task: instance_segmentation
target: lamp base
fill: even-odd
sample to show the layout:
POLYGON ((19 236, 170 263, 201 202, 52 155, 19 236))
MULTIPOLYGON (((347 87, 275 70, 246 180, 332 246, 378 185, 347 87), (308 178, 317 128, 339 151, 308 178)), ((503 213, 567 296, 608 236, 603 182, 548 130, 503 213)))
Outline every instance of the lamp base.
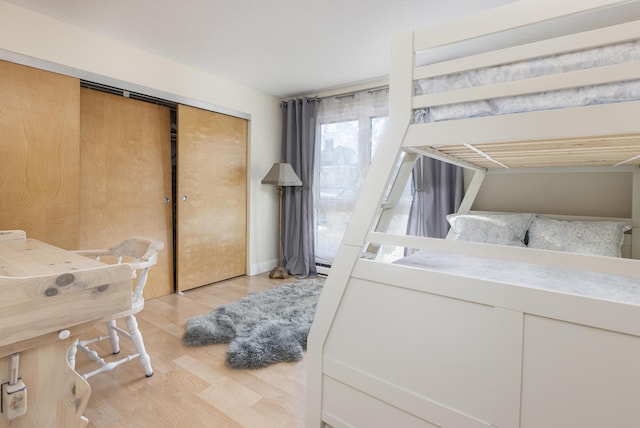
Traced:
POLYGON ((290 276, 287 270, 284 266, 280 265, 279 265, 272 269, 269 274, 269 278, 274 279, 286 279, 290 276))

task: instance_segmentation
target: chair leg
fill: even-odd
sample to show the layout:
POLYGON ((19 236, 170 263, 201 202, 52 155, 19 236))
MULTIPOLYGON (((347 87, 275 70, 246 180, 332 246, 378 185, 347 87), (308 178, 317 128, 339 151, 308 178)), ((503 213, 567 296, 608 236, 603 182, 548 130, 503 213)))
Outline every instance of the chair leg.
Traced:
POLYGON ((119 341, 119 337, 117 333, 116 324, 116 320, 111 320, 106 322, 106 325, 109 337, 113 355, 120 353, 119 341))
POLYGON ((78 343, 78 339, 76 339, 70 347, 67 352, 67 361, 71 369, 75 370, 76 362, 76 358, 78 343))
POLYGON ((130 315, 125 318, 125 322, 130 335, 134 345, 139 355, 140 362, 144 370, 147 377, 153 376, 153 372, 150 360, 150 357, 146 351, 142 335, 138 327, 137 321, 134 315, 130 315))

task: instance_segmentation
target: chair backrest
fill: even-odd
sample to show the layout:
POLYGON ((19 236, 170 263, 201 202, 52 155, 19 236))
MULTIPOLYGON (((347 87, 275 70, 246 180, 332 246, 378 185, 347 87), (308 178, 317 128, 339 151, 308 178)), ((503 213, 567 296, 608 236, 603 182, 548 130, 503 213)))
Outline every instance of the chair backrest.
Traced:
POLYGON ((150 267, 156 264, 158 253, 164 246, 163 242, 143 237, 131 237, 107 250, 108 253, 118 257, 118 263, 127 263, 132 266, 133 274, 133 278, 137 280, 133 292, 133 300, 135 301, 142 297, 144 288, 146 284, 150 267))
POLYGON ((132 298, 135 301, 142 297, 147 280, 150 267, 156 264, 158 253, 164 246, 164 242, 142 237, 132 237, 108 249, 107 253, 118 258, 118 263, 127 263, 132 266, 133 273, 133 277, 136 281, 132 298))
POLYGON ((163 242, 143 237, 131 237, 107 250, 109 254, 125 257, 130 257, 137 261, 151 263, 151 266, 157 262, 157 254, 164 246, 163 242))
POLYGON ((132 278, 136 280, 132 298, 135 302, 142 297, 144 288, 146 284, 150 267, 157 263, 158 252, 165 247, 163 242, 143 237, 134 237, 129 238, 122 242, 113 246, 106 250, 81 250, 76 252, 89 257, 95 257, 95 259, 106 263, 125 263, 131 266, 132 270, 132 278))

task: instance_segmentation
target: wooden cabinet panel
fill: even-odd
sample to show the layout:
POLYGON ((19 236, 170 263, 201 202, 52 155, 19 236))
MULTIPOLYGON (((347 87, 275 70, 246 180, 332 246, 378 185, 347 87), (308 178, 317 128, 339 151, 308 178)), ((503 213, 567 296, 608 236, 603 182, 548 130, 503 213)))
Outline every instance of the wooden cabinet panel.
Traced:
POLYGON ((84 88, 81 92, 80 172, 80 249, 105 248, 132 236, 142 236, 163 241, 166 247, 159 253, 158 264, 150 270, 150 277, 145 290, 145 297, 150 298, 173 293, 172 205, 163 201, 172 196, 171 165, 171 123, 170 108, 84 88))
POLYGON ((78 248, 79 197, 79 178, 77 173, 79 161, 79 83, 77 79, 5 61, 0 61, 0 161, 0 229, 23 229, 29 236, 66 249, 78 248))
POLYGON ((65 249, 103 248, 133 235, 145 236, 163 241, 165 245, 144 293, 149 298, 174 292, 174 228, 178 237, 175 251, 177 290, 185 290, 246 274, 247 228, 247 157, 248 125, 246 120, 183 105, 178 105, 177 184, 176 219, 173 218, 172 203, 165 203, 165 198, 173 199, 171 155, 171 111, 166 107, 80 87, 78 79, 0 60, 0 161, 0 229, 23 229, 32 237, 65 249))
POLYGON ((246 274, 247 160, 247 120, 190 107, 179 104, 177 118, 178 130, 177 141, 177 290, 185 290, 246 274))

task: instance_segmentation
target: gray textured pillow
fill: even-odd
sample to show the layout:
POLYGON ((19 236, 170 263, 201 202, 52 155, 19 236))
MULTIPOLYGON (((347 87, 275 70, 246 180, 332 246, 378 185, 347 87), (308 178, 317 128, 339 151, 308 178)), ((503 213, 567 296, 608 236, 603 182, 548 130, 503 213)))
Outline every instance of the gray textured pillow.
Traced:
POLYGON ((451 226, 453 233, 451 239, 484 243, 525 247, 524 241, 527 230, 535 214, 524 213, 522 214, 452 214, 447 216, 447 220, 451 226))
POLYGON ((629 223, 614 221, 569 221, 559 220, 543 217, 536 217, 531 224, 529 231, 528 247, 533 248, 598 255, 617 257, 621 257, 621 247, 624 237, 624 232, 632 228, 629 223))

